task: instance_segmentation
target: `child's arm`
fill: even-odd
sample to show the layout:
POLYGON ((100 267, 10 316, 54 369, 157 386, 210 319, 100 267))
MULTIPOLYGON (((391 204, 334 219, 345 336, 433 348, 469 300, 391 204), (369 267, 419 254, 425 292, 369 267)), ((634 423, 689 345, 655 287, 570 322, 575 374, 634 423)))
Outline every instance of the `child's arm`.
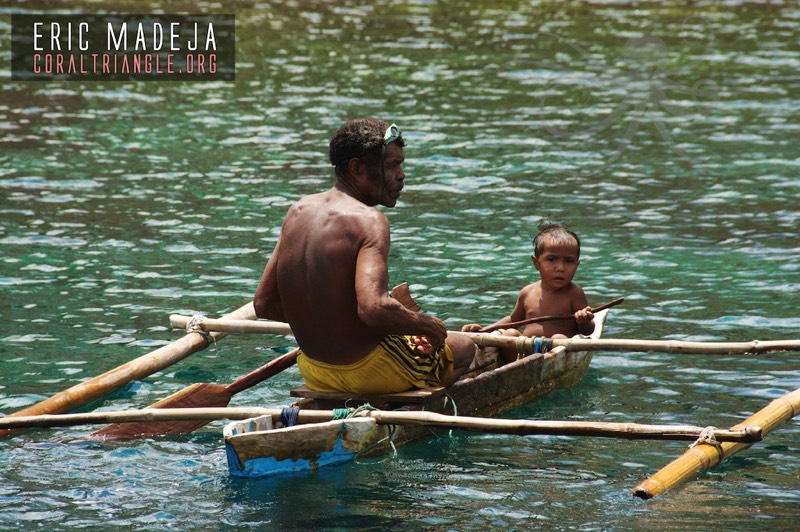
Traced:
MULTIPOLYGON (((475 323, 469 324, 462 326, 461 332, 478 332, 479 330, 484 328, 480 324, 475 323)), ((499 320, 486 328, 493 328, 496 326, 512 322, 510 316, 507 316, 499 320)))
POLYGON ((577 324, 578 332, 582 335, 588 336, 592 334, 595 328, 594 317, 583 289, 579 285, 574 285, 575 289, 573 292, 572 309, 578 309, 574 314, 574 318, 577 324))
MULTIPOLYGON (((492 328, 516 321, 520 321, 525 318, 524 297, 524 293, 528 287, 524 287, 520 292, 514 308, 511 314, 502 318, 486 328, 492 328)), ((476 323, 464 325, 462 328, 462 332, 476 332, 484 327, 482 327, 476 323)))

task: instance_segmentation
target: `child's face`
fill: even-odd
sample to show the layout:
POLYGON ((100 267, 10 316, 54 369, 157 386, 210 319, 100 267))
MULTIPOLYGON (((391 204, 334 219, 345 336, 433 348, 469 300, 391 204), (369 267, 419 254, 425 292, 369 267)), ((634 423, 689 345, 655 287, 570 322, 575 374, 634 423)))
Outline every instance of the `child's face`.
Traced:
POLYGON ((578 254, 578 250, 577 243, 569 244, 547 240, 543 244, 543 249, 539 257, 534 256, 532 257, 535 268, 539 271, 542 283, 547 286, 553 289, 558 289, 568 286, 572 281, 580 262, 578 254))

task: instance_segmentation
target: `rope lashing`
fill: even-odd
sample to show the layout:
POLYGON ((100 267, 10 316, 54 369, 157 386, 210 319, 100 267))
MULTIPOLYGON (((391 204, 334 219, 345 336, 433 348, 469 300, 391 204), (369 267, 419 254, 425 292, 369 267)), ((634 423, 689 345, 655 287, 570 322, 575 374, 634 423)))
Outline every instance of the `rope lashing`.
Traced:
POLYGON ((356 408, 351 407, 335 408, 333 410, 333 420, 341 420, 351 418, 356 416, 360 412, 366 411, 377 410, 368 403, 365 403, 360 406, 356 408))
POLYGON ((285 427, 292 427, 296 425, 298 420, 298 417, 300 409, 297 407, 283 407, 280 415, 281 421, 285 427))
POLYGON ((524 336, 518 336, 515 344, 517 355, 517 361, 527 355, 526 350, 526 345, 528 338, 524 336))
POLYGON ((365 403, 360 406, 354 409, 351 409, 352 411, 350 415, 347 417, 353 417, 357 415, 359 413, 365 411, 377 410, 376 408, 372 406, 368 403, 365 403))
MULTIPOLYGON (((385 443, 388 443, 392 450, 392 455, 386 459, 382 460, 376 463, 382 463, 388 460, 394 459, 399 455, 393 440, 395 432, 395 425, 388 424, 386 426, 387 432, 387 436, 364 448, 357 452, 354 460, 358 461, 362 454, 367 454, 374 449, 385 443)), ((356 416, 359 412, 377 410, 379 410, 367 403, 365 403, 356 408, 342 409, 337 410, 349 410, 348 419, 356 416)), ((337 408, 333 410, 336 412, 337 408)))
POLYGON ((353 409, 345 407, 346 408, 333 408, 333 420, 341 420, 346 419, 351 416, 349 415, 353 409))
POLYGON ((186 329, 187 333, 195 332, 201 334, 207 340, 211 338, 211 334, 207 331, 202 328, 201 325, 205 317, 200 314, 196 314, 187 322, 186 329))
POLYGON ((723 450, 719 441, 715 437, 715 432, 718 428, 711 426, 706 426, 701 432, 697 440, 693 443, 689 445, 690 450, 700 444, 705 444, 713 446, 719 454, 721 459, 723 458, 723 450))

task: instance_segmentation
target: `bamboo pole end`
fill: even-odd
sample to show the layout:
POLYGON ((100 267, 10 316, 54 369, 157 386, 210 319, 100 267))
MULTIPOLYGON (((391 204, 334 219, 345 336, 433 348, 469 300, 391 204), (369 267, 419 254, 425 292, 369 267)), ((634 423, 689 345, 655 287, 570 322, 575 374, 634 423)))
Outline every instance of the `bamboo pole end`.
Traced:
POLYGON ((647 479, 634 488, 631 492, 631 495, 644 500, 648 500, 665 491, 666 491, 666 487, 661 483, 653 479, 647 479))

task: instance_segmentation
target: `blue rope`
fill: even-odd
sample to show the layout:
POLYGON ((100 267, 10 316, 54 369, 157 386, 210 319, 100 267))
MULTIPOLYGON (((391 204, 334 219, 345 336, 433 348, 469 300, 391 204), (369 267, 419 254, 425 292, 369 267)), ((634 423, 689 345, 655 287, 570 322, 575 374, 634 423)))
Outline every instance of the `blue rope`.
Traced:
POLYGON ((551 351, 553 348, 553 342, 552 338, 542 337, 541 346, 540 345, 541 352, 545 353, 551 351))
POLYGON ((294 427, 297 423, 299 411, 300 409, 296 407, 283 407, 281 411, 281 421, 285 427, 294 427))

